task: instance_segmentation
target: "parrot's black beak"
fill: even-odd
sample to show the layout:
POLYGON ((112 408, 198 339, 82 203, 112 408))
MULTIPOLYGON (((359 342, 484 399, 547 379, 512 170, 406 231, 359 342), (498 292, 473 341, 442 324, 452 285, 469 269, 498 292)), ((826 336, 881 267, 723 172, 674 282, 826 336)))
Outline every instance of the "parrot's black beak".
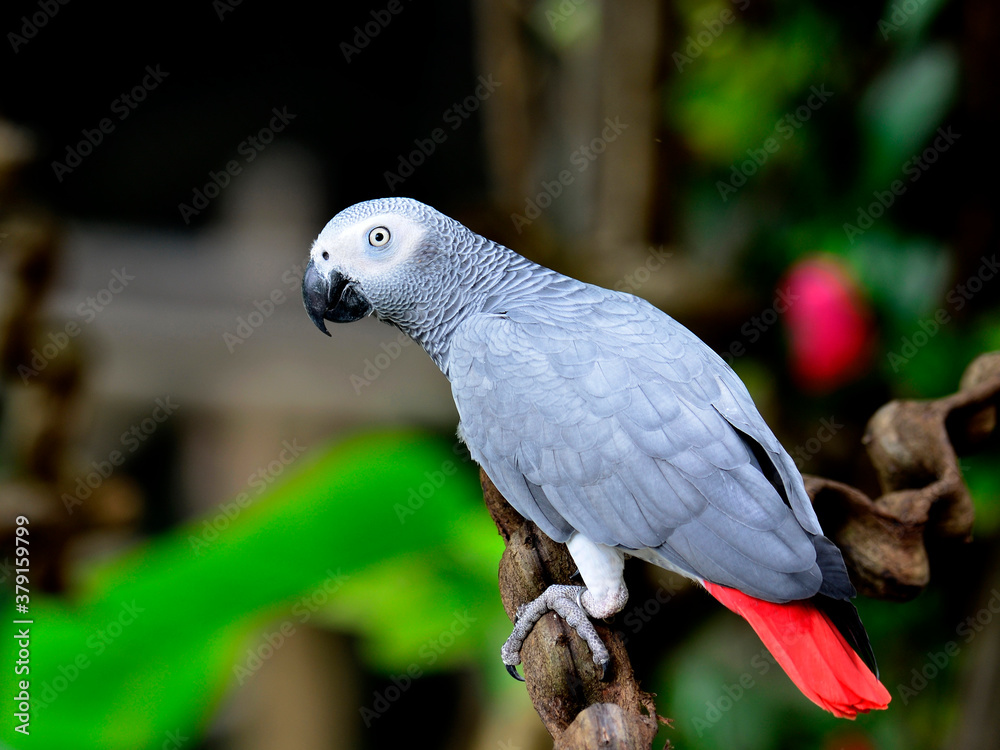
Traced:
POLYGON ((310 260, 305 270, 302 289, 305 308, 311 320, 325 335, 330 335, 325 325, 325 320, 339 323, 354 322, 372 313, 372 306, 360 293, 348 278, 337 272, 333 271, 328 279, 317 269, 314 262, 310 260))

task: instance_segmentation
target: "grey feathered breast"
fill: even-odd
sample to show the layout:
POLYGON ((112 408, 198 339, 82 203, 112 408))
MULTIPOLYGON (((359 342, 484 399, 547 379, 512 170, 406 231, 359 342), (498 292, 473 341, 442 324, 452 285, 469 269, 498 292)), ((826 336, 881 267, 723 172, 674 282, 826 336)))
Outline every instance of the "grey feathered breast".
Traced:
POLYGON ((822 533, 794 464, 764 422, 739 378, 717 355, 679 323, 641 299, 579 282, 543 268, 544 273, 506 286, 515 290, 489 300, 484 311, 470 316, 455 330, 449 345, 447 370, 469 450, 513 506, 558 542, 577 532, 596 542, 629 550, 653 549, 673 566, 699 577, 772 601, 809 598, 822 586, 815 537, 822 533))

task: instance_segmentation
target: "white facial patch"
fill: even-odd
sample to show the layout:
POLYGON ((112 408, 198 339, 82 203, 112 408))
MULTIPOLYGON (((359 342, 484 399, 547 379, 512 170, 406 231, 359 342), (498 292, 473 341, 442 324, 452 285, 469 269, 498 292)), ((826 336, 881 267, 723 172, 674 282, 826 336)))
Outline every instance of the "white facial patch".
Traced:
POLYGON ((345 275, 361 280, 372 274, 382 274, 399 265, 408 262, 420 244, 426 230, 407 216, 391 213, 382 213, 365 217, 345 226, 337 226, 335 221, 330 223, 319 236, 310 254, 316 264, 329 264, 345 275))

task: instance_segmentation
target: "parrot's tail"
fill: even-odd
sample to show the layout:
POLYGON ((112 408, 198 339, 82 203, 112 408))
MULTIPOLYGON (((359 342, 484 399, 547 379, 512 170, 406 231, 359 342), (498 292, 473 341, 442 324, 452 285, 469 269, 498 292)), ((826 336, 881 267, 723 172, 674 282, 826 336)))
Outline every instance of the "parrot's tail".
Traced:
POLYGON ((775 659, 805 696, 821 707, 839 717, 853 719, 861 712, 886 708, 891 699, 887 690, 850 645, 826 613, 809 600, 777 604, 754 598, 734 589, 706 582, 703 586, 722 604, 748 621, 775 659))

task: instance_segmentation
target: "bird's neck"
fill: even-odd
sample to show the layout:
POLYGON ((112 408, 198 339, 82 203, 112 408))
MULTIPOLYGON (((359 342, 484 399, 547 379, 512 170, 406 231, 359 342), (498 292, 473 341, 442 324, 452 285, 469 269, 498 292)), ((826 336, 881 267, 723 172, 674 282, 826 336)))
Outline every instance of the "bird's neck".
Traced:
POLYGON ((540 267, 506 247, 480 237, 482 244, 474 254, 476 263, 457 263, 451 269, 441 297, 408 320, 395 323, 424 349, 439 368, 447 375, 448 352, 451 340, 457 328, 471 316, 486 312, 501 312, 506 304, 524 291, 524 280, 540 267))

